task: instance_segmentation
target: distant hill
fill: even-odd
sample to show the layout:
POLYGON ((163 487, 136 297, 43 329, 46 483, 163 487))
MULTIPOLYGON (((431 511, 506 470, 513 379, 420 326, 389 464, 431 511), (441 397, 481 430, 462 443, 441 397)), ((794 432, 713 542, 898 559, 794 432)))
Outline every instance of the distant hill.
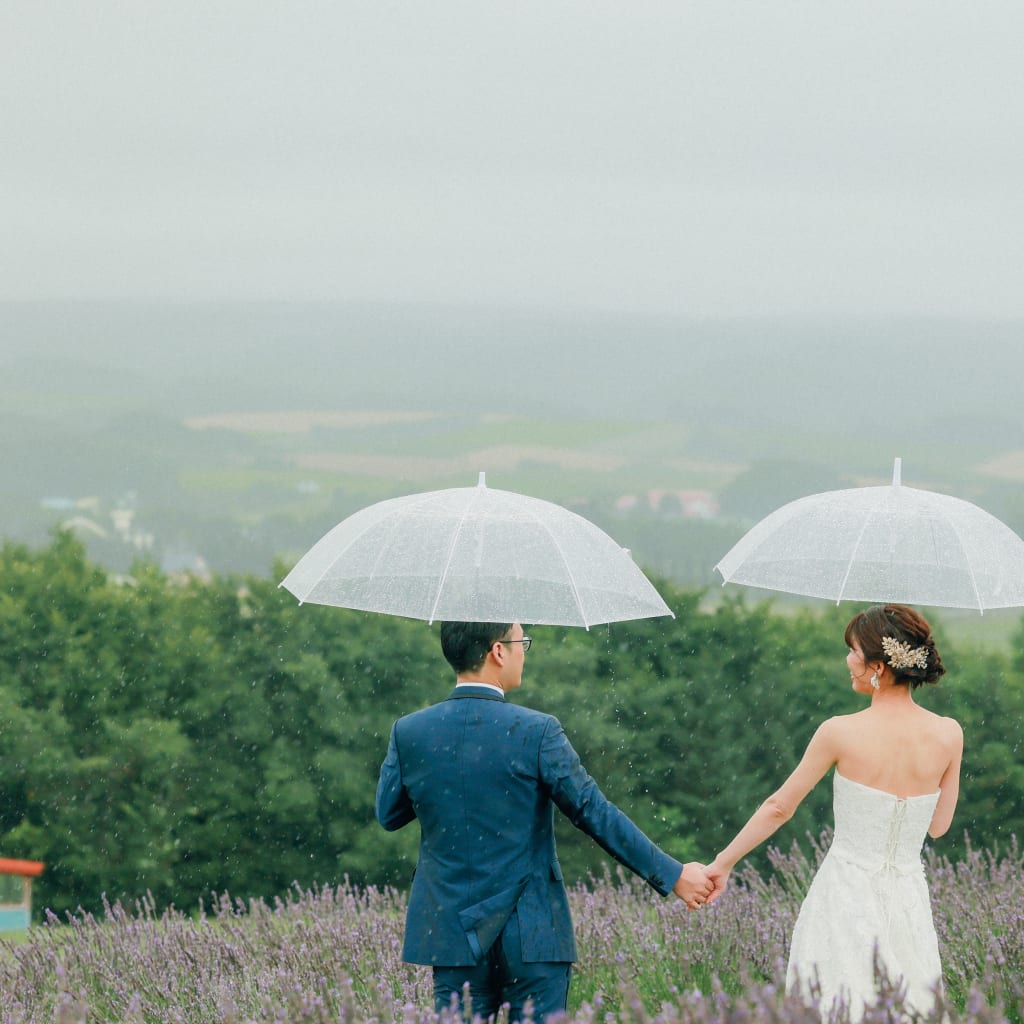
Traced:
POLYGON ((41 387, 128 403, 143 396, 168 414, 404 405, 436 411, 460 407, 476 411, 697 422, 727 416, 756 429, 765 422, 886 435, 887 430, 909 431, 924 441, 950 416, 984 434, 986 422, 1024 424, 1020 383, 1024 369, 1024 323, 893 319, 889 320, 757 319, 716 320, 469 309, 268 304, 264 305, 16 304, 0 304, 0 395, 18 405, 17 392, 41 387))
MULTIPOLYGON (((266 567, 275 552, 290 551, 352 509, 386 495, 472 482, 482 468, 494 485, 518 489, 609 517, 621 495, 650 489, 709 489, 734 527, 810 490, 887 480, 894 455, 904 458, 904 482, 973 499, 1021 531, 1024 525, 1023 323, 936 320, 694 319, 542 311, 281 304, 171 305, 167 304, 0 304, 0 531, 6 536, 38 540, 55 520, 62 499, 97 498, 101 508, 130 505, 158 546, 198 552, 214 567, 266 567)), ((668 553, 674 541, 663 536, 648 550, 668 553)))

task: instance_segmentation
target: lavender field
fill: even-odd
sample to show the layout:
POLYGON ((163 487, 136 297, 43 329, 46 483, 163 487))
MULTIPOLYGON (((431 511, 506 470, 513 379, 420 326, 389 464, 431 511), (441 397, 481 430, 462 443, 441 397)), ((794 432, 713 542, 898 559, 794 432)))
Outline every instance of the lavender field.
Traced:
MULTIPOLYGON (((0 1024, 100 1022, 208 1024, 345 1022, 349 1024, 425 1024, 433 1020, 429 970, 400 962, 404 893, 342 885, 334 888, 298 889, 275 901, 234 901, 226 894, 194 914, 157 909, 146 899, 129 909, 115 904, 100 918, 83 914, 33 929, 25 944, 0 948, 0 1024)), ((661 900, 635 880, 609 875, 571 891, 581 956, 573 982, 569 1020, 574 1024, 702 1024, 770 1021, 815 1024, 819 1019, 812 1000, 782 995, 787 938, 825 839, 810 852, 773 853, 771 878, 747 872, 716 905, 688 914, 675 900, 661 900)), ((974 851, 955 865, 929 854, 928 869, 945 973, 946 991, 927 1021, 1024 1021, 1024 859, 1015 842, 1006 852, 974 851)), ((899 988, 886 984, 869 1021, 899 1020, 899 988)))

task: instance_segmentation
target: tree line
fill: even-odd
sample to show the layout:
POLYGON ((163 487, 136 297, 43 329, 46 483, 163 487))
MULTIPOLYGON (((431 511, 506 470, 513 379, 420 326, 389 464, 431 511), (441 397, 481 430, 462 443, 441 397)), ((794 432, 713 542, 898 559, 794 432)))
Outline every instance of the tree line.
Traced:
MULTIPOLYGON (((375 783, 393 719, 446 696, 454 679, 439 650, 437 625, 297 603, 269 577, 222 575, 208 582, 170 578, 151 565, 137 564, 128 579, 113 580, 65 533, 38 550, 7 541, 0 550, 0 856, 43 860, 47 869, 36 885, 36 905, 59 913, 150 893, 157 904, 187 908, 226 890, 236 898, 271 897, 296 884, 407 885, 415 862, 417 829, 387 834, 373 820, 375 783)), ((675 616, 580 630, 535 626, 522 689, 511 698, 556 715, 600 787, 656 841, 681 859, 709 859, 794 765, 817 724, 828 715, 858 711, 863 701, 850 690, 842 633, 854 607, 788 610, 736 596, 708 609, 700 594, 658 582, 675 616)), ((935 848, 956 859, 967 847, 1003 844, 1024 832, 1024 770, 1019 753, 1024 704, 1024 628, 1009 655, 955 649, 938 637, 949 673, 939 686, 918 694, 922 704, 964 723, 966 747, 961 803, 952 832, 935 848)), ((558 823, 559 855, 568 879, 604 870, 606 856, 563 820, 558 823)), ((831 821, 831 787, 822 782, 773 842, 785 848, 831 821)))

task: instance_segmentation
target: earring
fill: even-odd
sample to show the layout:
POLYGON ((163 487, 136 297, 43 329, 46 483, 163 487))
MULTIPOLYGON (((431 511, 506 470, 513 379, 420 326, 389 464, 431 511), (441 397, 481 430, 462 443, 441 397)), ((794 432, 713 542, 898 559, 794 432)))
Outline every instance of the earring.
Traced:
POLYGON ((870 683, 871 685, 876 691, 880 689, 880 684, 877 672, 876 672, 871 676, 870 683))

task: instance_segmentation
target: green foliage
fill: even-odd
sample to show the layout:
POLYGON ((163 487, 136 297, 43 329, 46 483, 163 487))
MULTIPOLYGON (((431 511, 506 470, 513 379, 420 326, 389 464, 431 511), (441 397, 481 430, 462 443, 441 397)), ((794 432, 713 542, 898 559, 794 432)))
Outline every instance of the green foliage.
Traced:
MULTIPOLYGON (((36 888, 36 906, 65 911, 150 892, 158 904, 186 906, 228 888, 241 898, 285 892, 293 883, 409 884, 419 839, 415 825, 391 835, 378 827, 372 814, 376 780, 394 718, 445 697, 452 681, 432 626, 408 620, 298 604, 270 580, 246 576, 180 582, 147 565, 134 566, 130 583, 115 583, 89 562, 78 542, 61 533, 40 551, 9 543, 0 548, 0 853, 47 862, 36 888)), ((862 706, 849 685, 842 634, 850 609, 785 610, 732 598, 709 610, 700 595, 660 584, 676 617, 576 630, 536 627, 523 688, 512 698, 557 715, 600 787, 656 841, 681 859, 709 859, 792 769, 819 721, 862 706)), ((949 675, 942 685, 920 694, 921 702, 964 723, 967 745, 960 812, 942 851, 961 855, 964 828, 980 846, 1024 832, 1024 773, 1019 754, 1019 726, 1024 710, 1024 664, 993 652, 955 651, 942 644, 949 675)), ((609 860, 592 842, 559 819, 559 855, 570 880, 602 874, 609 860)), ((783 847, 830 824, 831 793, 822 783, 774 841, 783 847)))
MULTIPOLYGON (((676 617, 602 627, 591 636, 568 631, 559 639, 557 660, 549 670, 545 645, 536 645, 529 666, 530 702, 561 717, 583 760, 609 797, 625 809, 650 836, 681 858, 710 859, 755 808, 788 775, 817 724, 829 715, 858 709, 848 687, 839 617, 826 612, 816 618, 806 611, 791 617, 775 616, 765 606, 751 608, 739 600, 728 600, 712 612, 701 610, 699 594, 675 592, 661 582, 676 617)), ((798 836, 827 822, 831 797, 822 786, 801 808, 788 830, 798 836)), ((591 843, 566 836, 561 855, 570 874, 596 867, 591 843)))

